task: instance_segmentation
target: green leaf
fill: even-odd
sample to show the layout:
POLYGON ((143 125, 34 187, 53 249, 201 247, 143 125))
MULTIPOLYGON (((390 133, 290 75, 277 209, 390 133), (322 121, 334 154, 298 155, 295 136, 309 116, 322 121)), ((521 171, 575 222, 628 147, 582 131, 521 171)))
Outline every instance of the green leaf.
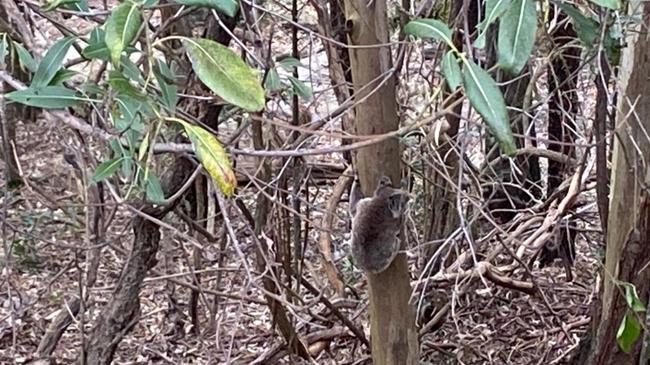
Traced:
POLYGON ((625 316, 620 325, 617 332, 616 339, 619 346, 624 353, 629 353, 632 347, 639 337, 641 333, 641 327, 636 317, 633 313, 628 312, 625 316))
POLYGON ((291 71, 296 67, 300 67, 307 68, 307 66, 301 63, 298 59, 291 57, 286 57, 279 61, 278 60, 278 65, 283 68, 287 70, 291 71))
POLYGON ((146 100, 146 95, 144 94, 133 85, 118 71, 113 70, 109 72, 107 82, 115 92, 116 91, 118 95, 122 95, 131 97, 139 101, 143 101, 146 100))
POLYGON ((154 68, 154 73, 158 84, 161 90, 161 94, 163 105, 165 105, 169 110, 174 111, 177 103, 177 88, 175 82, 176 76, 164 61, 157 59, 157 67, 154 68))
POLYGON ((499 67, 513 75, 519 74, 527 62, 533 48, 536 34, 537 18, 534 0, 513 0, 512 4, 506 12, 501 18, 499 26, 497 46, 499 67))
POLYGON ((143 160, 147 153, 149 148, 149 133, 147 132, 143 138, 140 145, 138 149, 138 160, 143 161, 143 160))
POLYGON ((442 63, 442 72, 449 87, 451 91, 455 91, 457 87, 461 85, 462 81, 462 76, 460 66, 458 65, 458 61, 453 52, 454 51, 449 51, 443 56, 442 63))
POLYGON ((90 12, 90 9, 88 5, 86 0, 75 0, 75 1, 68 3, 67 2, 62 6, 65 8, 69 10, 84 12, 90 12))
POLYGON ((121 165, 123 157, 119 157, 111 160, 100 163, 95 170, 91 179, 91 184, 101 181, 109 177, 115 173, 121 165))
POLYGON ((73 4, 78 2, 80 0, 51 0, 46 2, 47 3, 40 8, 44 11, 48 12, 56 9, 57 8, 67 4, 73 4))
POLYGON ((50 85, 57 85, 62 86, 64 82, 71 78, 72 77, 77 74, 77 72, 72 70, 66 69, 60 69, 54 76, 51 82, 50 81, 50 85))
POLYGON ((288 80, 289 80, 292 86, 293 91, 304 100, 307 101, 311 99, 312 95, 312 91, 310 87, 309 87, 304 83, 296 78, 292 76, 288 76, 288 80))
POLYGON ((445 23, 435 19, 427 19, 421 18, 409 22, 405 26, 403 30, 406 34, 421 38, 430 38, 446 42, 448 46, 453 47, 453 43, 451 37, 451 31, 445 23))
POLYGON ((5 60, 9 51, 8 35, 6 33, 2 33, 4 34, 1 34, 0 47, 0 64, 4 65, 6 61, 5 60))
POLYGON ((35 107, 39 107, 47 109, 59 109, 75 105, 81 98, 77 97, 75 91, 61 86, 46 86, 35 88, 31 87, 21 90, 14 91, 6 94, 7 99, 23 104, 35 107))
POLYGON ((280 80, 279 75, 276 69, 275 68, 271 68, 268 72, 265 82, 264 88, 268 91, 273 92, 282 89, 282 84, 280 80))
POLYGON ((187 53, 191 61, 194 70, 201 81, 221 98, 230 103, 249 111, 259 111, 263 109, 265 104, 264 92, 257 77, 256 71, 250 67, 233 51, 229 48, 211 40, 200 38, 185 38, 187 53))
POLYGON ((234 0, 174 0, 175 2, 186 5, 191 6, 205 7, 212 8, 230 17, 234 17, 239 9, 239 5, 238 1, 234 0))
POLYGON ((586 16, 582 12, 572 5, 564 3, 558 3, 557 6, 566 14, 571 18, 573 24, 577 34, 582 43, 589 48, 593 47, 597 43, 599 31, 599 25, 597 21, 586 16))
POLYGON ((594 4, 607 8, 614 10, 616 10, 620 9, 621 5, 621 4, 620 0, 591 0, 594 4))
POLYGON ((32 87, 39 87, 49 85, 54 76, 60 68, 69 48, 74 41, 74 37, 64 37, 53 44, 45 54, 43 58, 38 65, 33 77, 31 84, 32 87))
POLYGON ((225 150, 214 136, 209 132, 200 127, 181 121, 179 121, 183 126, 192 143, 194 151, 205 169, 216 182, 222 192, 226 196, 232 195, 237 184, 236 178, 225 150))
POLYGON ((87 46, 82 50, 82 57, 89 59, 97 59, 105 61, 109 61, 110 55, 108 48, 103 40, 101 43, 94 43, 87 46))
POLYGON ((477 25, 477 29, 479 30, 479 34, 477 38, 474 43, 474 46, 479 49, 483 49, 485 46, 485 39, 489 26, 494 22, 507 10, 510 5, 512 0, 486 0, 485 7, 485 16, 484 20, 477 25))
POLYGON ((106 21, 105 26, 105 42, 108 48, 112 62, 115 67, 119 67, 122 52, 131 42, 135 37, 141 24, 141 13, 138 9, 136 4, 130 1, 126 1, 114 9, 106 21))
POLYGON ((22 66, 32 73, 36 71, 38 64, 27 50, 20 43, 12 42, 15 48, 18 55, 19 60, 22 66))
POLYGON ((165 196, 159 178, 150 172, 149 171, 146 181, 146 196, 149 201, 156 202, 162 202, 165 200, 165 196))
POLYGON ((628 306, 632 311, 637 312, 644 312, 646 309, 643 303, 638 296, 636 288, 632 283, 622 282, 621 285, 624 289, 625 296, 626 302, 628 306))
POLYGON ((509 121, 506 107, 502 93, 490 75, 472 61, 464 59, 463 74, 463 83, 467 97, 474 108, 484 119, 499 142, 503 152, 508 155, 512 155, 516 152, 516 148, 509 121))

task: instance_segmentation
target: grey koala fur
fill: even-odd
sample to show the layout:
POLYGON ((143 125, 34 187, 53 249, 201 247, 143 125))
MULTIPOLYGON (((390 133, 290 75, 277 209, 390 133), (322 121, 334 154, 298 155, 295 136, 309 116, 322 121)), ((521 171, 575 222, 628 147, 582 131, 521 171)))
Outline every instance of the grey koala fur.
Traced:
POLYGON ((400 245, 399 234, 402 226, 403 216, 409 197, 406 191, 392 188, 390 178, 382 176, 372 197, 363 198, 357 181, 354 182, 350 195, 350 212, 352 216, 352 255, 357 265, 365 271, 376 274, 385 270, 392 262, 399 250, 400 245))

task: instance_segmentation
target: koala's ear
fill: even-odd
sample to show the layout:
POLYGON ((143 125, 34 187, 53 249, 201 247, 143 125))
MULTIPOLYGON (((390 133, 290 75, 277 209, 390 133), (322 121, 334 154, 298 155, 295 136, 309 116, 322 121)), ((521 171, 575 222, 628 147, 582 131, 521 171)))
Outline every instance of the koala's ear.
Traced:
POLYGON ((363 195, 358 179, 355 179, 352 184, 349 197, 349 213, 353 218, 356 214, 357 206, 360 200, 363 199, 363 195))

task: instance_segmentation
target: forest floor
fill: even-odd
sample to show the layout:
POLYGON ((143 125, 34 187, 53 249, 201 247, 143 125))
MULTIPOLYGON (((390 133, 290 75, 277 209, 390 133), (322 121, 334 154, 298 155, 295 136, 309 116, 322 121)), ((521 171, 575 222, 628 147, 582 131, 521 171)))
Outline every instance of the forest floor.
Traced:
MULTIPOLYGON (((18 124, 18 141, 21 170, 30 183, 0 202, 8 207, 5 238, 12 247, 12 263, 4 267, 0 287, 0 363, 25 363, 31 360, 48 324, 70 299, 79 293, 80 271, 86 267, 84 252, 74 248, 86 246, 85 217, 73 168, 62 159, 71 144, 66 138, 72 134, 51 121, 42 120, 37 124, 18 124)), ((600 238, 588 233, 579 235, 573 282, 567 282, 562 267, 534 268, 532 274, 548 300, 477 281, 468 293, 457 297, 449 317, 440 329, 422 338, 422 356, 432 364, 564 364, 575 349, 589 322, 589 308, 596 295, 596 259, 600 238)), ((188 278, 189 244, 178 241, 171 235, 164 235, 156 273, 151 273, 141 293, 142 318, 120 344, 115 364, 173 363, 178 364, 219 364, 229 359, 234 364, 248 364, 257 359, 267 363, 291 363, 284 360, 275 362, 272 355, 280 349, 281 339, 271 328, 270 314, 258 289, 244 286, 242 265, 235 252, 229 250, 218 289, 212 287, 217 274, 218 249, 212 245, 204 253, 203 280, 208 287, 233 294, 232 298, 222 298, 215 326, 208 330, 207 313, 202 313, 202 332, 199 336, 190 332, 192 326, 187 315, 188 289, 166 281, 165 277, 188 278)), ((94 314, 110 299, 132 239, 127 211, 117 209, 117 220, 111 227, 123 227, 118 231, 109 230, 98 273, 97 286, 90 289, 89 308, 84 318, 71 325, 59 343, 55 355, 60 363, 71 363, 76 357, 82 341, 81 323, 88 334, 94 314)), ((328 342, 328 348, 315 362, 325 364, 369 364, 367 350, 346 331, 341 330, 341 336, 328 342)), ((342 311, 367 331, 365 283, 359 273, 344 269, 344 273, 361 297, 337 301, 342 311)), ((334 330, 342 328, 320 304, 296 314, 306 322, 296 324, 303 335, 329 327, 334 330), (308 323, 315 317, 320 324, 308 323)), ((431 291, 445 300, 449 299, 453 286, 433 287, 431 291)), ((310 280, 319 286, 326 286, 326 281, 316 275, 318 268, 313 266, 310 280)), ((307 304, 318 302, 306 296, 307 304)), ((306 255, 315 257, 312 247, 306 255)))

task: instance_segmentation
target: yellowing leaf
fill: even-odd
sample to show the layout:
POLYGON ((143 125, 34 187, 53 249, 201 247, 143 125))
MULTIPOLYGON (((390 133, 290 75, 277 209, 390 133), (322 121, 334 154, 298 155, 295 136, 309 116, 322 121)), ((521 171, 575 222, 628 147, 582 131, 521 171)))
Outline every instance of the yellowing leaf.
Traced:
POLYGON ((225 150, 218 141, 211 133, 200 127, 178 120, 177 121, 182 124, 186 132, 192 143, 195 152, 202 165, 215 181, 225 196, 229 196, 233 194, 237 183, 236 177, 232 169, 232 167, 225 150))

